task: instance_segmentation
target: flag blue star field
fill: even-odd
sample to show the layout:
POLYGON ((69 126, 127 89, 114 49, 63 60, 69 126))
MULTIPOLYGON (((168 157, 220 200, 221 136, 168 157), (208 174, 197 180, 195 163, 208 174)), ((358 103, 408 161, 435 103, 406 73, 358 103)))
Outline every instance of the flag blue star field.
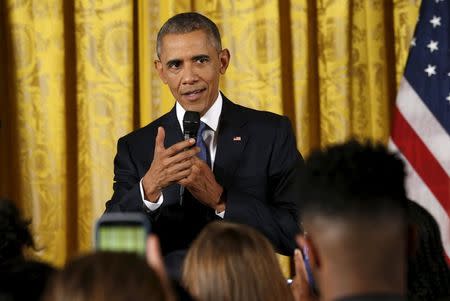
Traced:
POLYGON ((411 41, 409 56, 396 100, 390 143, 390 147, 401 154, 406 164, 408 176, 406 182, 409 198, 417 202, 427 209, 439 223, 444 247, 448 260, 450 256, 450 107, 450 50, 449 45, 450 35, 449 26, 450 0, 422 0, 419 17, 414 36, 411 41))

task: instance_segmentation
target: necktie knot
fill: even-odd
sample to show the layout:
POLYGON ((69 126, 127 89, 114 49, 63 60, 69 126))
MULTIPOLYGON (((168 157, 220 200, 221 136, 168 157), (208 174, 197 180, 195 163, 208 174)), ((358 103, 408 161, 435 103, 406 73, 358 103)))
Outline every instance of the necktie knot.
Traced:
POLYGON ((204 130, 205 131, 207 127, 207 126, 204 122, 200 121, 200 123, 198 131, 197 138, 202 138, 204 130))

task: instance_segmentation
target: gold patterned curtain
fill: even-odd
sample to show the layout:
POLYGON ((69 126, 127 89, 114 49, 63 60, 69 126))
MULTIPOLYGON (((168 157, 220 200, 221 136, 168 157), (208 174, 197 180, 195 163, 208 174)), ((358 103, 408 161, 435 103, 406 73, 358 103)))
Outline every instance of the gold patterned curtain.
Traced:
POLYGON ((175 13, 194 10, 205 14, 217 23, 223 36, 223 45, 231 50, 231 64, 221 84, 222 91, 231 99, 240 104, 289 116, 296 131, 299 149, 305 156, 313 149, 353 137, 375 139, 386 143, 389 133, 391 111, 398 83, 402 73, 418 12, 420 0, 243 0, 239 1, 197 0, 115 0, 103 1, 81 0, 0 0, 0 195, 15 200, 26 216, 32 219, 32 227, 40 250, 35 255, 60 266, 69 258, 91 248, 93 222, 103 213, 105 201, 112 195, 113 163, 117 139, 128 132, 149 122, 169 110, 174 102, 169 90, 162 85, 153 67, 156 33, 163 22, 175 13))

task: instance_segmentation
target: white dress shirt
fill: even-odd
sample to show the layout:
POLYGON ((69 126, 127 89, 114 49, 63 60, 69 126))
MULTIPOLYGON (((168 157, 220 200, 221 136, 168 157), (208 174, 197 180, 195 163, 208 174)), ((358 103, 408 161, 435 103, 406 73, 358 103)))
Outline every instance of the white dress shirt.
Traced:
MULTIPOLYGON (((205 129, 202 136, 209 150, 211 162, 211 168, 213 169, 217 147, 217 130, 221 112, 223 100, 221 95, 219 91, 217 98, 209 110, 199 119, 206 124, 209 128, 205 129)), ((158 209, 162 204, 164 200, 162 192, 156 204, 145 199, 142 183, 142 178, 140 184, 140 189, 141 195, 143 202, 150 211, 154 211, 158 209)), ((183 121, 184 115, 186 111, 177 101, 176 106, 176 113, 177 119, 180 125, 182 132, 184 132, 183 121)), ((222 218, 224 217, 225 211, 221 212, 220 213, 216 211, 215 213, 222 218)))

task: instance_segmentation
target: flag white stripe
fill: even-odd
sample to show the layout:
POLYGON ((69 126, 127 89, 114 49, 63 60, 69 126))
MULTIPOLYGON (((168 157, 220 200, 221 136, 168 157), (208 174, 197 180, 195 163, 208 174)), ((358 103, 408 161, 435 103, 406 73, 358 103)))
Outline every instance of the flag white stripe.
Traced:
POLYGON ((392 139, 389 139, 389 149, 398 153, 405 163, 405 170, 407 175, 405 183, 407 191, 408 197, 419 204, 430 212, 437 222, 439 224, 443 246, 448 257, 450 258, 450 219, 445 210, 416 172, 407 160, 398 149, 392 139))
POLYGON ((401 113, 424 143, 428 148, 443 169, 444 169, 448 176, 450 176, 450 140, 445 130, 429 110, 408 82, 403 76, 399 89, 396 101, 396 105, 401 113))

